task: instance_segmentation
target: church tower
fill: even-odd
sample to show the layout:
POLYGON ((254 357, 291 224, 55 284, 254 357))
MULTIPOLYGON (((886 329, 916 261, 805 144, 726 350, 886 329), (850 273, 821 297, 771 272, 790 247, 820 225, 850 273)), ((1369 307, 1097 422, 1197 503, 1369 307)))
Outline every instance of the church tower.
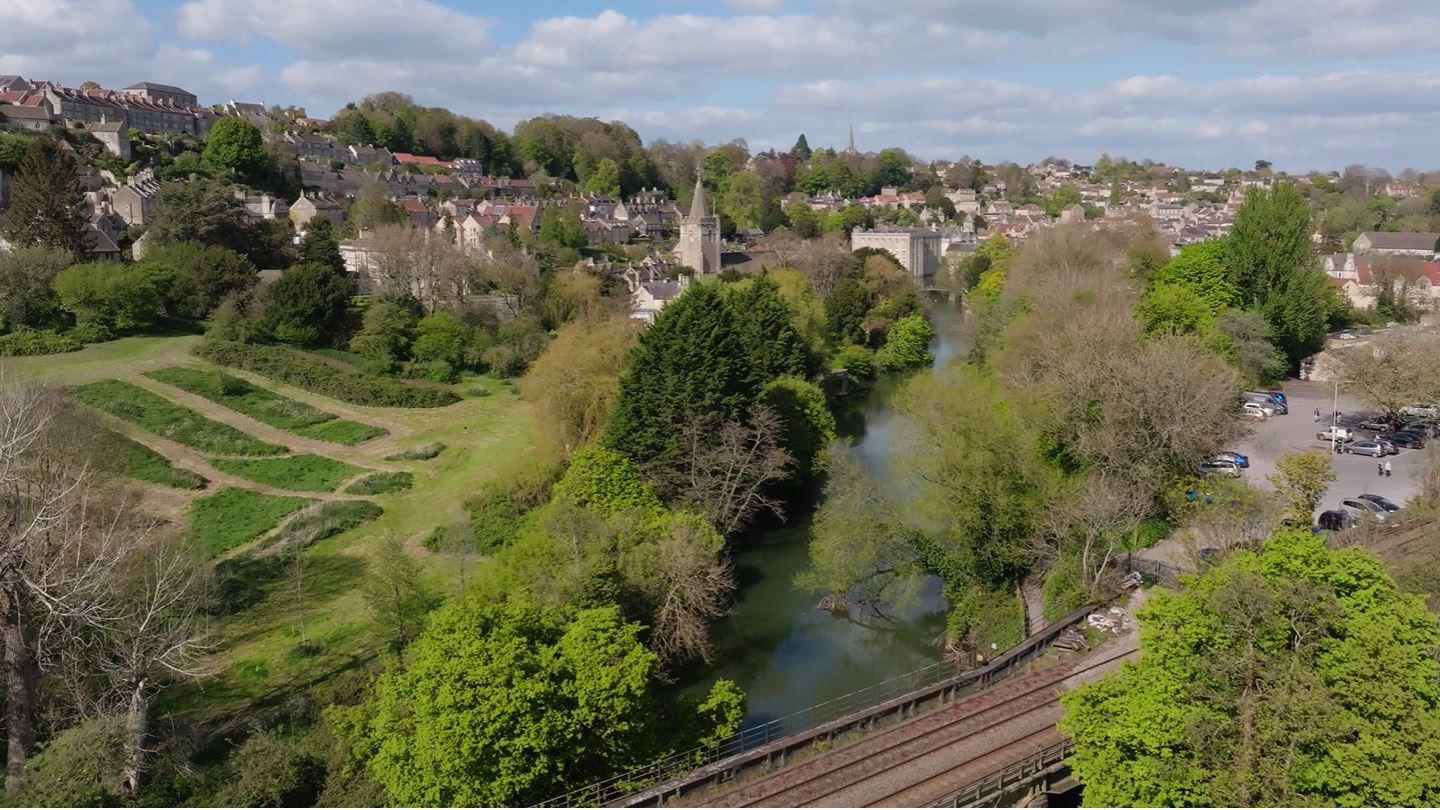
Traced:
POLYGON ((678 253, 681 264, 690 267, 700 276, 720 273, 720 229, 718 216, 708 211, 707 196, 701 179, 697 172, 697 180, 689 215, 682 216, 679 231, 678 253))

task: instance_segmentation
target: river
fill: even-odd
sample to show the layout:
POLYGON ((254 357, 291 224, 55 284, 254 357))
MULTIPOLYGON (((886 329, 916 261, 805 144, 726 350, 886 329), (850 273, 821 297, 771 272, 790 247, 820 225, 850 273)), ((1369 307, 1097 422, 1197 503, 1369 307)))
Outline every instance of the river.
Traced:
MULTIPOLYGON (((792 515, 787 526, 758 533, 741 541, 733 557, 738 583, 736 601, 730 614, 716 623, 712 631, 716 649, 716 664, 692 682, 691 688, 706 687, 719 676, 734 680, 748 695, 747 727, 763 723, 932 663, 942 653, 936 643, 945 622, 938 586, 928 589, 914 604, 883 617, 856 610, 848 616, 818 609, 821 593, 796 588, 793 578, 807 566, 810 510, 792 515)), ((888 467, 897 450, 895 428, 901 418, 889 404, 899 380, 880 380, 841 422, 862 462, 882 480, 888 477, 888 467)), ((942 302, 933 304, 930 314, 936 333, 931 349, 938 365, 959 353, 961 340, 959 305, 942 302)))

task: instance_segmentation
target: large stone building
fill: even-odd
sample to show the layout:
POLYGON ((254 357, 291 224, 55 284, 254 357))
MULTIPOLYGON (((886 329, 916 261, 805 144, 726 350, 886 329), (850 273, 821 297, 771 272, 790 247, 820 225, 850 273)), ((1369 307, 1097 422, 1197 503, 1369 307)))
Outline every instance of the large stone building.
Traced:
POLYGON ((1440 233, 1399 233, 1363 232, 1353 240, 1353 252, 1362 255, 1385 255, 1409 257, 1429 260, 1436 254, 1440 233))
POLYGON ((871 230, 856 229, 852 234, 852 251, 864 248, 883 249, 890 253, 910 274, 917 284, 928 286, 933 280, 942 256, 942 236, 939 231, 917 228, 887 228, 871 230))
POLYGON ((701 180, 698 176, 689 215, 681 218, 677 251, 682 265, 690 268, 700 275, 717 274, 721 268, 721 245, 719 217, 707 210, 707 197, 701 180))

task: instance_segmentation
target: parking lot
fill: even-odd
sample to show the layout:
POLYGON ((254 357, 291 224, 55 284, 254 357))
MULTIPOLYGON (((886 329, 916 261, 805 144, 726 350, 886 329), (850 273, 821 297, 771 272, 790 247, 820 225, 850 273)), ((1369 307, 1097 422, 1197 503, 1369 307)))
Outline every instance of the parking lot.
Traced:
MULTIPOLYGON (((1268 478, 1275 470, 1276 462, 1287 453, 1315 449, 1330 450, 1329 442, 1318 440, 1315 435, 1328 426, 1334 394, 1333 384, 1288 380, 1282 388, 1287 397, 1289 412, 1260 422, 1245 422, 1248 433, 1229 448, 1249 456, 1250 467, 1242 472, 1244 479, 1259 488, 1272 489, 1268 478), (1315 422, 1315 408, 1321 409, 1322 421, 1315 422)), ((1378 459, 1348 454, 1334 455, 1333 466, 1336 476, 1315 512, 1338 508, 1341 499, 1368 493, 1381 495, 1403 504, 1417 493, 1429 450, 1401 449, 1399 454, 1378 459), (1377 462, 1387 461, 1391 463, 1392 473, 1388 478, 1377 475, 1377 462)), ((1185 568, 1189 568, 1188 553, 1177 535, 1146 551, 1142 556, 1185 568)), ((1346 396, 1342 385, 1337 408, 1343 414, 1356 414, 1366 409, 1356 400, 1346 396)))

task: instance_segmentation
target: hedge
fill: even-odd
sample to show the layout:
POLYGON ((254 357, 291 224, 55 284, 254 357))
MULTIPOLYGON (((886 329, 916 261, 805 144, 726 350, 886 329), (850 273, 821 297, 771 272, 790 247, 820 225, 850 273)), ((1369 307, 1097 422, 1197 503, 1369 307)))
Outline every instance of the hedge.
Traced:
POLYGON ((0 356, 19 357, 38 356, 71 352, 80 350, 83 346, 83 342, 73 335, 27 329, 20 329, 0 337, 0 356))
POLYGON ((399 381, 339 368, 323 360, 285 347, 238 343, 227 341, 205 341, 193 350, 196 356, 216 364, 250 371, 319 394, 355 405, 387 407, 422 408, 442 407, 459 401, 460 397, 452 391, 431 387, 410 386, 399 381))

